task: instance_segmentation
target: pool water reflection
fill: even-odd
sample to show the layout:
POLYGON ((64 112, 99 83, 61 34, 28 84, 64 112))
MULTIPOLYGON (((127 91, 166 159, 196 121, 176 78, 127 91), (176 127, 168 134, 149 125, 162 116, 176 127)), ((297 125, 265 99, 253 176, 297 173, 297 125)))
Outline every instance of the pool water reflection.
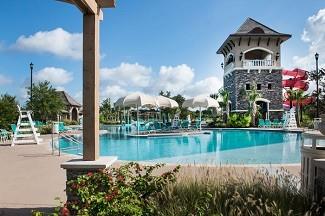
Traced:
MULTIPOLYGON (((208 164, 230 163, 231 164, 263 164, 270 163, 274 164, 293 163, 300 163, 300 145, 301 137, 299 133, 290 133, 274 131, 232 130, 212 130, 210 134, 205 134, 186 136, 140 138, 128 137, 127 132, 114 127, 108 129, 108 134, 100 135, 100 155, 105 156, 116 155, 119 160, 161 162, 187 164, 187 163, 208 164)), ((73 145, 68 141, 62 138, 60 141, 61 149, 73 145)), ((74 154, 81 153, 74 149, 66 150, 67 153, 74 154)))

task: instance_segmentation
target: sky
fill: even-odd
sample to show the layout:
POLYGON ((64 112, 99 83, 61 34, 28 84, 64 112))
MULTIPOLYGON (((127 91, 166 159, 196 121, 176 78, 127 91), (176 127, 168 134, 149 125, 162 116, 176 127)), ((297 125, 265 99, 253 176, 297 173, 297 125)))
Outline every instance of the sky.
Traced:
MULTIPOLYGON (((292 38, 282 44, 281 65, 287 69, 298 67, 308 70, 314 69, 315 62, 314 57, 315 51, 320 54, 319 64, 325 67, 325 1, 321 0, 203 0, 117 0, 115 9, 104 9, 104 18, 100 27, 100 80, 100 100, 109 97, 114 100, 131 92, 141 92, 156 95, 162 90, 169 90, 174 95, 179 93, 188 97, 197 95, 215 93, 223 85, 222 56, 216 54, 216 51, 228 35, 236 31, 246 18, 250 17, 280 32, 292 34, 292 38)), ((3 0, 1 4, 0 23, 0 94, 8 93, 17 97, 22 105, 27 100, 26 89, 30 82, 30 62, 34 63, 33 82, 48 80, 56 89, 65 91, 82 103, 82 14, 75 6, 53 0, 3 0)))

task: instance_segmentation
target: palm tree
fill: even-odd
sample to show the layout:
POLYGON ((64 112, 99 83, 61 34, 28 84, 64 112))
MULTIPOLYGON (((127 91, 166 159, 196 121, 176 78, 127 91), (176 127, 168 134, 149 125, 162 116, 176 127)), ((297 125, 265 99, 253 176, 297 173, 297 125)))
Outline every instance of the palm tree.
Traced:
POLYGON ((252 89, 248 91, 244 90, 244 89, 240 92, 241 96, 245 98, 248 101, 249 105, 249 113, 251 117, 251 120, 252 126, 255 126, 255 118, 258 112, 256 101, 257 99, 261 97, 261 94, 258 92, 257 91, 256 85, 254 82, 252 85, 252 89))
POLYGON ((287 93, 288 91, 289 100, 294 101, 296 101, 295 105, 296 109, 296 114, 297 118, 298 126, 300 126, 302 119, 302 101, 306 96, 305 94, 304 96, 304 91, 299 89, 295 90, 288 90, 287 93))
POLYGON ((226 112, 226 118, 225 122, 227 123, 227 122, 229 118, 229 102, 230 96, 229 91, 223 88, 220 88, 218 93, 222 98, 222 103, 220 103, 220 106, 224 108, 226 112))

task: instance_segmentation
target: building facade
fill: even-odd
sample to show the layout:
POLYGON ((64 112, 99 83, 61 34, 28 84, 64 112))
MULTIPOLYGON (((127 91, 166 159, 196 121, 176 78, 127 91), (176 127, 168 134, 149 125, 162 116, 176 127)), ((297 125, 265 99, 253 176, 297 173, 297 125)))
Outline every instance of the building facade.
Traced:
POLYGON ((216 54, 222 54, 224 57, 223 67, 224 71, 224 88, 230 92, 230 103, 231 112, 248 112, 249 103, 242 95, 242 91, 250 91, 254 86, 261 95, 256 102, 260 106, 260 111, 264 119, 276 118, 280 118, 283 112, 282 79, 281 54, 281 44, 285 41, 289 39, 292 35, 280 33, 262 24, 251 18, 248 18, 235 33, 229 35, 228 37, 218 50, 216 54))
POLYGON ((61 111, 61 115, 59 118, 59 120, 66 120, 75 121, 79 121, 79 117, 82 111, 82 105, 79 103, 66 92, 64 91, 57 91, 63 102, 65 106, 64 110, 61 111))

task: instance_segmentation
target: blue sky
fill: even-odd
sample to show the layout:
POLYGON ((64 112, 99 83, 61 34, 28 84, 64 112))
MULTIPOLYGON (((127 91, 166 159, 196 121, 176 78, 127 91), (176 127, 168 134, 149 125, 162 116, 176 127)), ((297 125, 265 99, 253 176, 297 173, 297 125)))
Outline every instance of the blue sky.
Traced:
MULTIPOLYGON (((292 38, 283 44, 282 51, 282 67, 289 68, 297 66, 310 70, 313 66, 313 55, 316 51, 320 53, 320 63, 325 62, 325 9, 325 2, 321 0, 308 1, 304 0, 235 0, 231 1, 223 0, 206 0, 202 1, 194 0, 118 0, 116 9, 104 9, 104 19, 101 24, 101 98, 110 97, 114 99, 132 91, 141 91, 152 94, 157 94, 160 89, 169 90, 174 94, 181 93, 187 96, 216 92, 222 84, 221 56, 216 55, 216 51, 229 34, 235 31, 244 22, 247 17, 251 17, 280 32, 293 34, 292 38)), ((2 13, 0 13, 0 24, 2 28, 0 35, 0 94, 7 93, 16 95, 23 104, 26 95, 24 88, 29 81, 29 65, 31 61, 35 64, 34 75, 36 81, 47 79, 58 89, 64 89, 79 100, 81 100, 82 81, 81 39, 82 25, 82 15, 76 8, 71 5, 51 0, 13 0, 2 2, 2 13)))

